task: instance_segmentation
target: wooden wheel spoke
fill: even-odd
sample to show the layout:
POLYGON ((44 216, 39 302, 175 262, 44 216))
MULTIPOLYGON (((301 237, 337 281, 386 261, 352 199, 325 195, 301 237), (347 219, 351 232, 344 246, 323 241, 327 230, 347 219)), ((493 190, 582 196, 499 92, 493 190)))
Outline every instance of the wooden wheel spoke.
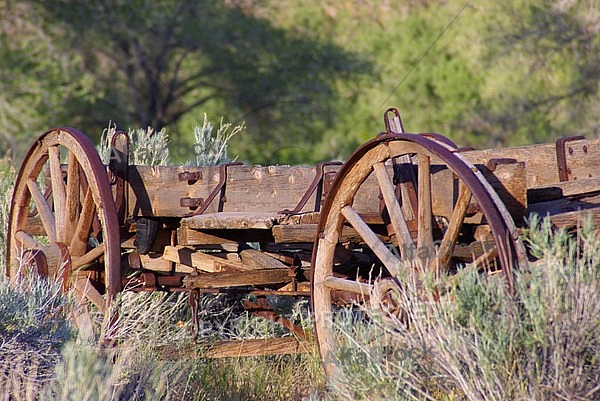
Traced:
POLYGON ((104 254, 105 249, 104 244, 100 244, 100 245, 94 248, 88 252, 80 256, 72 257, 72 268, 77 269, 83 266, 92 262, 100 257, 104 254))
MULTIPOLYGON (((395 190, 384 163, 380 162, 373 166, 382 195, 390 217, 393 228, 396 233, 400 248, 403 249, 403 245, 409 246, 413 244, 413 240, 407 225, 404 215, 395 195, 395 190)), ((407 255, 402 255, 403 259, 407 255)))
POLYGON ((89 235, 95 215, 95 206, 91 190, 92 189, 88 188, 84 199, 81 214, 71 241, 69 248, 72 257, 82 256, 87 251, 88 239, 89 235))
POLYGON ((81 276, 81 275, 76 278, 74 282, 74 286, 80 296, 82 301, 85 298, 89 299, 99 310, 104 315, 106 306, 106 302, 104 298, 93 285, 89 277, 81 276))
POLYGON ((76 228, 79 215, 80 199, 80 171, 79 164, 73 152, 70 152, 68 158, 67 184, 66 189, 66 236, 65 243, 70 243, 76 228))
POLYGON ((395 175, 397 175, 399 180, 400 194, 402 201, 402 210, 404 215, 407 220, 416 220, 417 202, 417 195, 415 189, 415 184, 413 168, 413 164, 410 155, 406 154, 398 157, 394 164, 395 175))
POLYGON ((58 146, 52 146, 48 148, 50 173, 52 189, 54 208, 56 227, 56 233, 57 241, 65 243, 67 238, 66 215, 66 193, 60 161, 60 155, 58 146))
POLYGON ((391 275, 396 276, 399 274, 400 266, 400 262, 369 227, 353 208, 349 206, 346 206, 341 209, 341 213, 354 228, 365 242, 377 256, 387 269, 391 275))
POLYGON ((22 247, 25 249, 42 249, 43 247, 38 241, 25 232, 20 230, 15 233, 15 237, 17 241, 21 243, 22 247))
POLYGON ((372 286, 369 284, 347 279, 329 276, 321 284, 328 288, 334 290, 346 291, 359 294, 368 295, 372 292, 372 286))
POLYGON ((471 193, 468 187, 464 183, 460 183, 459 194, 450 218, 448 228, 443 237, 441 245, 441 253, 439 256, 439 260, 440 268, 444 270, 448 270, 450 263, 452 254, 466 215, 467 210, 471 197, 471 193))
POLYGON ((32 178, 28 178, 26 183, 29 191, 39 214, 44 228, 50 242, 56 242, 56 222, 50 206, 43 195, 37 182, 32 178))
MULTIPOLYGON (((433 244, 432 221, 431 179, 430 172, 430 156, 423 154, 418 154, 418 224, 417 247, 419 250, 426 249, 428 254, 434 254, 433 244)), ((426 258, 422 267, 426 269, 430 266, 426 258)))

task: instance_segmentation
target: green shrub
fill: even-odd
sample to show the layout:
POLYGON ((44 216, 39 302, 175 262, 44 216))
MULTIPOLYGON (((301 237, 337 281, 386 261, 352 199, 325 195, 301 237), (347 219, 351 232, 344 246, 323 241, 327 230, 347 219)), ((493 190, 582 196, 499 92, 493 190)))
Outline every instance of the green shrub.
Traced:
POLYGON ((195 126, 193 130, 194 138, 194 143, 193 147, 195 156, 194 164, 200 166, 218 165, 230 161, 228 153, 228 144, 232 137, 246 129, 244 123, 232 127, 232 123, 224 123, 222 117, 220 121, 219 127, 215 133, 214 128, 208 119, 205 113, 202 127, 195 126))
MULTIPOLYGON (((164 128, 157 132, 153 128, 149 127, 146 129, 128 129, 129 145, 129 163, 133 165, 166 165, 170 164, 169 147, 169 136, 164 128)), ((117 131, 116 126, 110 124, 102 133, 100 144, 98 146, 98 152, 103 162, 107 165, 111 157, 111 139, 117 131)))
POLYGON ((10 207, 15 179, 16 174, 12 163, 10 157, 5 156, 0 161, 0 275, 4 277, 6 274, 6 245, 10 207))
POLYGON ((439 302, 424 303, 418 299, 416 281, 409 276, 403 279, 402 305, 411 318, 409 327, 396 320, 393 325, 376 310, 369 309, 360 311, 369 317, 356 324, 357 311, 344 314, 333 322, 358 357, 340 359, 342 374, 332 386, 348 399, 418 399, 513 400, 518 399, 557 400, 568 399, 591 400, 600 398, 600 254, 600 240, 589 223, 583 226, 575 236, 564 231, 552 232, 550 221, 533 218, 527 237, 530 247, 540 259, 528 268, 517 272, 515 295, 508 296, 502 276, 472 273, 464 276, 448 297, 439 302), (395 350, 427 349, 423 356, 403 359, 383 358, 373 351, 387 346, 395 350))

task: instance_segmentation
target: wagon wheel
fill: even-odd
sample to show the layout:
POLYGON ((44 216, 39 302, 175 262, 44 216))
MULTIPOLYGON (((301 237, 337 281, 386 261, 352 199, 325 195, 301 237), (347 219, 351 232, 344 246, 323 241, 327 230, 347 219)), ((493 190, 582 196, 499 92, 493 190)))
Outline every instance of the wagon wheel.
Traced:
POLYGON ((313 253, 311 289, 316 336, 326 372, 329 378, 336 378, 338 366, 328 359, 340 349, 340 343, 332 320, 335 312, 332 304, 349 299, 359 301, 375 296, 380 297, 370 303, 380 304, 382 311, 395 315, 401 323, 406 320, 393 301, 396 278, 406 269, 415 270, 418 275, 429 274, 435 276, 443 271, 455 275, 463 264, 502 271, 509 289, 513 284, 512 267, 526 262, 525 250, 510 216, 503 203, 476 167, 462 157, 451 144, 432 137, 410 134, 382 134, 357 150, 340 170, 321 212, 313 253), (376 224, 361 213, 357 193, 368 179, 379 187, 385 210, 384 216, 388 216, 387 233, 382 228, 387 224, 376 224), (347 256, 354 249, 372 256, 373 264, 348 264, 343 261, 356 260, 347 256), (489 242, 488 246, 461 254, 456 244, 463 243, 474 244, 481 240, 489 242), (342 237, 342 229, 351 226, 361 239, 353 241, 342 237), (438 194, 441 186, 449 202, 445 210, 441 200, 431 196, 438 194), (487 238, 478 238, 477 227, 487 228, 487 238), (397 159, 411 162, 393 166, 397 159), (415 179, 408 185, 410 175, 415 179), (415 194, 406 196, 411 189, 415 194), (373 275, 381 278, 372 281, 373 275))
POLYGON ((8 274, 14 281, 34 270, 62 283, 65 290, 69 285, 74 285, 103 312, 121 288, 120 265, 120 235, 116 211, 106 171, 90 139, 78 130, 71 128, 57 128, 44 133, 29 151, 18 174, 13 195, 10 214, 8 244, 8 274))

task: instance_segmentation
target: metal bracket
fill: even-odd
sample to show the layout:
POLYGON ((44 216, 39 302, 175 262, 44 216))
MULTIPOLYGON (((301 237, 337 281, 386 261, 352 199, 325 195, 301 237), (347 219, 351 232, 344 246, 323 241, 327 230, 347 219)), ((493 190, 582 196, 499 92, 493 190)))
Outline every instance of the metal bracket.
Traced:
POLYGON ((385 133, 389 134, 394 133, 403 133, 405 132, 403 124, 399 110, 395 108, 388 108, 384 113, 384 121, 386 129, 385 133), (390 113, 394 115, 390 121, 389 115, 390 113))
POLYGON ((342 162, 321 162, 316 164, 315 169, 315 177, 309 187, 293 210, 286 209, 278 213, 290 215, 299 213, 304 207, 317 188, 320 188, 315 204, 315 212, 319 211, 324 198, 331 188, 331 186, 337 172, 329 172, 325 173, 325 167, 329 166, 342 165, 342 162))
POLYGON ((219 202, 218 211, 222 211, 223 204, 226 200, 224 194, 227 178, 227 167, 243 165, 241 162, 232 162, 230 163, 226 163, 219 166, 220 178, 219 182, 206 199, 200 198, 180 198, 180 204, 182 207, 197 208, 194 212, 188 213, 182 217, 190 217, 204 213, 219 192, 222 195, 219 202))
POLYGON ((189 172, 185 171, 187 172, 182 172, 178 174, 178 177, 179 181, 186 181, 191 185, 195 183, 203 178, 203 173, 200 171, 193 172, 189 172))
MULTIPOLYGON (((565 181, 569 181, 572 177, 572 172, 568 165, 567 157, 567 144, 569 142, 585 139, 583 136, 570 136, 572 137, 560 138, 556 141, 556 153, 558 169, 559 179, 561 182, 565 181)), ((571 155, 574 151, 570 147, 568 151, 571 155)))
POLYGON ((495 171, 498 165, 507 164, 512 164, 517 163, 517 160, 512 158, 492 158, 487 161, 486 165, 489 170, 493 172, 494 171, 495 171))

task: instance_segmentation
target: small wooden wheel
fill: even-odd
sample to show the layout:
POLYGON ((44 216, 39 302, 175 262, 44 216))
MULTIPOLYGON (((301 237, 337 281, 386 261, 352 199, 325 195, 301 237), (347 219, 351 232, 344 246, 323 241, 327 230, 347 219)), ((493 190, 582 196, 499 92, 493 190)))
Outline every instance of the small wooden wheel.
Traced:
POLYGON ((436 277, 442 272, 457 274, 463 265, 502 271, 509 288, 513 285, 512 267, 526 262, 525 249, 516 232, 514 223, 504 205, 478 169, 459 154, 451 142, 441 140, 438 135, 383 134, 361 147, 352 155, 339 172, 321 211, 312 262, 312 304, 317 339, 326 372, 330 378, 337 374, 337 364, 331 363, 331 357, 340 349, 340 337, 332 321, 335 310, 332 305, 345 300, 364 301, 373 295, 376 304, 383 302, 385 313, 385 292, 390 289, 381 285, 381 279, 400 277, 403 269, 409 269, 436 277), (364 204, 365 193, 375 200, 377 190, 381 201, 381 211, 375 217, 364 204), (370 263, 359 263, 351 254, 370 255, 370 263), (373 282, 378 283, 374 292, 373 282), (348 235, 350 229, 355 235, 348 235))
POLYGON ((121 287, 120 266, 120 235, 116 211, 106 171, 90 139, 78 130, 71 128, 57 128, 44 133, 31 148, 24 160, 16 180, 10 214, 8 244, 8 274, 15 281, 22 275, 34 271, 60 281, 64 286, 75 285, 103 312, 121 287))

